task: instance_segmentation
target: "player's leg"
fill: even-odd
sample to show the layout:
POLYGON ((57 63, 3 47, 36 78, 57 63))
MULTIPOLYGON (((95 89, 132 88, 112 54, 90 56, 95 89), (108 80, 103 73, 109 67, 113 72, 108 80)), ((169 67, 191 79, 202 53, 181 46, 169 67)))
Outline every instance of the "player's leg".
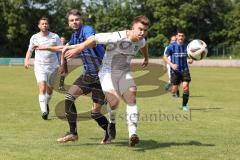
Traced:
POLYGON ((105 102, 105 96, 103 92, 99 81, 97 82, 89 85, 91 86, 88 86, 92 88, 92 96, 93 104, 92 109, 91 116, 105 132, 105 134, 103 140, 101 142, 102 144, 106 144, 111 142, 111 139, 109 139, 108 128, 109 123, 107 119, 101 112, 101 108, 102 106, 105 102))
POLYGON ((63 143, 70 141, 74 141, 78 140, 77 125, 77 112, 75 104, 75 99, 80 96, 80 95, 89 93, 90 91, 84 82, 83 77, 83 76, 78 77, 76 80, 70 88, 66 94, 65 99, 65 110, 66 118, 67 118, 70 130, 66 135, 62 137, 57 140, 58 142, 63 143))
POLYGON ((53 91, 54 81, 57 74, 58 69, 54 67, 51 68, 50 67, 47 73, 47 82, 46 80, 47 87, 46 85, 47 89, 46 92, 47 106, 48 114, 49 112, 49 103, 52 97, 53 91))
POLYGON ((62 75, 60 76, 59 89, 61 91, 65 91, 64 85, 65 77, 66 76, 62 75))
POLYGON ((48 118, 47 103, 47 99, 46 94, 47 86, 45 81, 41 81, 38 83, 39 91, 39 101, 40 107, 42 114, 42 118, 45 120, 49 119, 48 118))
POLYGON ((181 82, 181 75, 180 75, 176 73, 172 73, 171 76, 172 90, 171 88, 173 98, 174 97, 178 97, 177 93, 178 91, 178 87, 181 82))
POLYGON ((109 121, 108 129, 109 139, 112 140, 116 138, 116 121, 118 105, 120 101, 120 98, 116 90, 112 89, 114 90, 105 91, 105 96, 108 103, 108 107, 109 121))
POLYGON ((47 108, 48 114, 50 112, 49 105, 49 103, 52 97, 53 92, 53 88, 47 85, 46 100, 47 98, 47 108))
POLYGON ((65 71, 64 75, 61 75, 59 85, 59 90, 63 91, 67 91, 66 90, 64 87, 65 79, 66 74, 67 76, 68 70, 67 61, 65 58, 64 63, 64 71, 65 71))
POLYGON ((111 139, 109 139, 108 129, 108 125, 109 123, 107 119, 101 112, 101 107, 102 105, 97 103, 93 103, 92 111, 91 112, 91 116, 97 123, 105 132, 104 134, 104 138, 102 139, 101 144, 106 144, 111 143, 111 139))
POLYGON ((129 145, 131 146, 135 146, 135 144, 139 143, 139 138, 137 135, 137 131, 138 113, 138 107, 136 103, 136 94, 137 90, 136 85, 133 79, 133 78, 129 72, 125 73, 125 75, 124 73, 119 81, 119 86, 120 92, 126 104, 127 104, 126 109, 127 120, 129 136, 129 145))
POLYGON ((108 133, 110 137, 110 139, 115 139, 116 135, 116 125, 117 109, 119 102, 119 96, 117 92, 118 91, 117 82, 119 78, 119 75, 115 75, 111 73, 108 73, 100 72, 99 75, 101 85, 103 92, 104 90, 106 101, 107 99, 108 106, 109 122, 110 122, 108 128, 108 133))
POLYGON ((183 87, 182 106, 184 111, 187 111, 188 110, 187 103, 188 105, 189 95, 189 84, 191 80, 190 74, 189 71, 187 71, 183 73, 183 81, 182 85, 183 87))
POLYGON ((47 83, 47 74, 43 65, 35 64, 34 67, 34 71, 36 79, 38 84, 39 92, 39 103, 42 114, 42 118, 45 120, 49 119, 48 118, 47 105, 47 101, 46 92, 47 88, 46 85, 47 87, 46 81, 47 83))
POLYGON ((184 111, 187 111, 188 110, 187 105, 189 98, 189 83, 187 82, 183 82, 182 87, 183 85, 183 90, 182 103, 182 107, 184 111))
POLYGON ((168 78, 169 78, 168 82, 165 87, 165 90, 168 91, 171 87, 171 69, 170 65, 167 64, 167 70, 168 78))
POLYGON ((129 138, 129 145, 131 146, 135 146, 135 144, 139 143, 139 137, 137 135, 137 131, 138 113, 138 107, 136 103, 136 87, 130 87, 129 90, 125 91, 123 94, 123 98, 127 105, 126 108, 127 122, 128 126, 129 138))

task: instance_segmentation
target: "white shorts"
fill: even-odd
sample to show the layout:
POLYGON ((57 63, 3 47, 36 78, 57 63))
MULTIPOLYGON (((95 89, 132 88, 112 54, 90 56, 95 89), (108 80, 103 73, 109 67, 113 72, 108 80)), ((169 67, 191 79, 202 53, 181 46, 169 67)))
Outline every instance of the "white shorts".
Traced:
POLYGON ((35 64, 34 67, 35 76, 38 84, 39 82, 44 81, 46 82, 48 86, 53 87, 54 83, 54 80, 57 74, 58 69, 57 67, 59 66, 55 66, 43 64, 35 64))
POLYGON ((118 94, 123 95, 123 93, 127 91, 130 87, 136 87, 136 85, 132 76, 130 72, 122 71, 104 72, 99 71, 99 77, 102 89, 104 92, 108 92, 112 90, 115 90, 118 94))

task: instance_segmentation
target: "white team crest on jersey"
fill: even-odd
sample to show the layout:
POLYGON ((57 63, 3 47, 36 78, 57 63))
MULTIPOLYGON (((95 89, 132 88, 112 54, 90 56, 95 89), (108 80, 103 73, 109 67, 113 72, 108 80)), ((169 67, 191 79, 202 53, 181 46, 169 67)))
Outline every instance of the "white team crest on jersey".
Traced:
POLYGON ((139 47, 137 44, 135 47, 134 45, 134 52, 138 51, 139 47))
POLYGON ((114 43, 108 43, 107 47, 106 45, 106 50, 109 51, 111 51, 115 49, 116 48, 116 44, 114 43))
POLYGON ((129 49, 131 47, 132 43, 128 41, 124 41, 120 43, 119 46, 120 49, 125 50, 129 49))

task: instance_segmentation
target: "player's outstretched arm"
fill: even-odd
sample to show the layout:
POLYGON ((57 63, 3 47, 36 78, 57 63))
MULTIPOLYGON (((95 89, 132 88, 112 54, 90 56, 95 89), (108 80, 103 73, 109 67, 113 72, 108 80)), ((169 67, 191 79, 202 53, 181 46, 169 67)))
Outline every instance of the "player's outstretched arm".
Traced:
POLYGON ((73 49, 69 48, 72 46, 70 46, 65 50, 67 51, 63 51, 64 57, 68 59, 68 58, 72 58, 81 53, 84 49, 91 48, 95 47, 96 45, 96 41, 95 36, 93 36, 87 39, 87 40, 80 44, 77 44, 73 49))
POLYGON ((24 65, 25 69, 28 69, 30 66, 30 59, 32 55, 32 52, 29 48, 26 54, 24 65))
POLYGON ((144 62, 143 60, 142 66, 145 67, 148 65, 148 45, 147 44, 142 48, 140 50, 144 57, 144 62))
POLYGON ((53 52, 61 52, 62 50, 65 46, 46 46, 34 45, 34 49, 39 50, 47 50, 53 52))

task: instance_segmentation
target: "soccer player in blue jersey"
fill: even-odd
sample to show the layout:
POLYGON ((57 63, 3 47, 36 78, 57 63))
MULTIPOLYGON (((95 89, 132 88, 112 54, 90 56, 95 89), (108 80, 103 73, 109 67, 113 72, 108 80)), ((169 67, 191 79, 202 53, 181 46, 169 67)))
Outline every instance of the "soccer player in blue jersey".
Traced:
MULTIPOLYGON (((74 141, 78 140, 77 125, 77 113, 74 100, 81 95, 85 95, 91 92, 92 94, 93 105, 92 108, 91 116, 98 124, 101 128, 105 130, 105 136, 101 143, 103 144, 110 143, 111 140, 108 133, 109 122, 105 116, 101 114, 100 110, 105 101, 105 96, 102 90, 99 80, 98 74, 100 65, 102 64, 102 59, 104 55, 104 49, 102 45, 97 45, 93 48, 86 49, 81 52, 80 57, 83 63, 83 71, 82 75, 78 77, 68 91, 65 98, 65 111, 66 117, 68 121, 70 129, 70 132, 65 135, 57 140, 58 142, 63 143, 70 141, 74 141)), ((75 45, 83 42, 95 34, 95 30, 90 26, 82 24, 81 13, 77 10, 74 9, 69 11, 68 15, 67 15, 70 28, 74 30, 70 40, 65 48, 67 48, 71 45, 75 45)), ((61 67, 62 70, 65 67, 61 67)))
POLYGON ((178 87, 179 84, 182 83, 183 90, 183 94, 182 99, 183 97, 182 103, 182 107, 183 111, 187 111, 188 109, 187 105, 189 98, 189 84, 191 80, 188 64, 189 63, 192 61, 188 62, 187 57, 188 59, 187 52, 187 43, 185 43, 185 35, 183 31, 179 29, 177 32, 177 41, 169 45, 166 50, 164 54, 163 58, 166 63, 170 65, 171 69, 171 82, 173 86, 172 87, 172 93, 175 94, 177 93, 178 87), (169 61, 168 56, 170 56, 170 60, 169 61))
POLYGON ((113 111, 117 109, 121 98, 125 101, 126 105, 126 115, 128 127, 129 142, 129 146, 133 147, 139 143, 139 138, 137 134, 138 114, 138 107, 136 97, 137 92, 137 88, 130 70, 131 70, 130 63, 132 58, 137 54, 140 49, 144 57, 142 65, 144 67, 146 67, 148 63, 148 46, 145 38, 150 24, 149 19, 145 16, 136 16, 132 22, 131 29, 113 32, 103 33, 99 33, 91 37, 84 42, 78 45, 73 49, 63 51, 64 56, 67 58, 71 58, 83 52, 86 48, 90 48, 100 44, 106 45, 106 51, 103 60, 103 64, 99 72, 100 83, 105 94, 110 107, 113 111))

